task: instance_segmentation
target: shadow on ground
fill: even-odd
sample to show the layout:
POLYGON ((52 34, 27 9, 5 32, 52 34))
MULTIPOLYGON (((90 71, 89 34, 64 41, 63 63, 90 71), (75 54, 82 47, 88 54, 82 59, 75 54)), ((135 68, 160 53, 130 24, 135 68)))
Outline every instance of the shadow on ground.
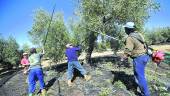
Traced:
POLYGON ((142 95, 137 91, 138 86, 136 82, 135 83, 135 79, 133 75, 129 75, 127 74, 123 71, 112 71, 111 71, 113 75, 114 73, 114 78, 112 83, 114 84, 116 81, 120 81, 125 85, 127 90, 132 91, 138 96, 142 95))
POLYGON ((52 85, 53 87, 53 85, 57 79, 56 78, 57 77, 52 78, 51 80, 47 81, 46 87, 47 91, 52 85))

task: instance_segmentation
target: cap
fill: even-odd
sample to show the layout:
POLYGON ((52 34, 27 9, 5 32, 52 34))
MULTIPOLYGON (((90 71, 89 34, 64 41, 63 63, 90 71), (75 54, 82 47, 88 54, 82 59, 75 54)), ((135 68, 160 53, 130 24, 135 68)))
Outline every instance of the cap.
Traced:
POLYGON ((124 27, 129 28, 134 28, 135 26, 134 22, 127 22, 124 26, 124 27))
POLYGON ((67 48, 73 45, 71 44, 67 44, 66 46, 67 48))

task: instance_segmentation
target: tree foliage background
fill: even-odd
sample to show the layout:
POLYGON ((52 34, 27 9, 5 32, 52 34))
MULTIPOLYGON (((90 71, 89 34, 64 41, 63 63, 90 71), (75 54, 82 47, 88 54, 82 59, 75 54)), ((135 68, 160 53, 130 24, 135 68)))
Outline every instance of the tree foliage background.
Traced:
POLYGON ((81 23, 81 24, 84 28, 86 33, 85 37, 89 37, 87 41, 86 42, 87 49, 86 50, 87 54, 86 59, 90 64, 90 60, 91 54, 94 48, 95 42, 96 41, 99 34, 95 32, 95 31, 103 33, 108 34, 111 36, 118 38, 120 40, 110 40, 111 42, 111 46, 115 44, 117 46, 114 46, 111 48, 115 50, 113 51, 117 51, 119 48, 122 42, 120 42, 124 34, 120 33, 123 31, 117 30, 122 28, 116 28, 117 26, 121 27, 128 21, 134 21, 139 31, 140 30, 141 31, 144 24, 147 20, 149 17, 149 12, 151 11, 159 8, 159 4, 155 3, 157 2, 153 0, 77 0, 78 5, 77 8, 77 15, 79 16, 81 23))
MULTIPOLYGON (((81 45, 83 50, 86 54, 86 59, 87 63, 91 63, 90 62, 91 55, 93 51, 104 51, 110 47, 116 55, 117 50, 121 49, 124 44, 124 40, 126 35, 124 31, 123 26, 126 22, 131 21, 135 22, 136 25, 139 32, 143 32, 147 38, 146 38, 149 44, 154 44, 165 43, 170 41, 170 34, 169 36, 170 28, 168 27, 149 30, 143 30, 144 23, 149 19, 149 13, 158 10, 160 6, 155 0, 75 0, 71 1, 75 4, 75 16, 70 18, 70 19, 66 24, 64 21, 64 17, 62 13, 55 13, 51 22, 51 27, 47 30, 49 25, 51 16, 51 12, 48 12, 42 9, 38 9, 35 13, 34 18, 32 29, 28 32, 30 39, 35 46, 36 44, 38 49, 45 47, 46 57, 54 61, 58 61, 64 59, 65 44, 70 43, 77 45, 81 45), (98 33, 106 34, 117 39, 111 39, 98 33), (44 46, 45 37, 48 30, 48 35, 44 46)), ((0 62, 9 62, 14 66, 20 57, 20 53, 16 50, 18 50, 19 46, 13 37, 9 37, 6 41, 1 35, 0 40, 0 62)), ((23 44, 23 51, 29 51, 30 46, 23 44)))
POLYGON ((86 59, 87 63, 91 63, 90 62, 91 55, 94 49, 100 50, 104 49, 104 50, 108 48, 109 46, 115 52, 121 48, 122 48, 124 39, 122 39, 125 35, 124 31, 122 27, 126 22, 131 21, 135 22, 136 25, 139 31, 143 31, 143 27, 144 23, 148 20, 149 16, 149 13, 158 9, 159 9, 159 4, 154 0, 74 0, 73 3, 74 3, 76 8, 75 11, 76 16, 75 17, 70 19, 66 28, 66 25, 63 19, 63 14, 59 13, 54 14, 53 21, 52 19, 50 30, 49 28, 49 33, 47 37, 47 41, 45 45, 43 45, 44 40, 45 36, 47 33, 47 29, 50 22, 50 19, 51 13, 41 9, 37 11, 36 12, 34 18, 34 23, 32 29, 28 32, 32 42, 40 47, 44 46, 46 52, 46 56, 54 60, 55 61, 61 60, 64 56, 65 44, 70 43, 76 44, 74 45, 80 44, 83 46, 83 50, 87 53, 86 55, 86 59), (117 38, 115 39, 110 39, 99 34, 99 33, 103 33, 111 36, 117 38), (98 41, 99 37, 101 40, 98 41))
POLYGON ((146 30, 145 33, 145 37, 146 37, 149 44, 154 45, 154 44, 169 43, 170 41, 170 27, 165 27, 163 28, 157 28, 149 30, 146 30))
POLYGON ((46 56, 53 60, 53 61, 57 61, 62 60, 62 59, 64 56, 65 45, 67 44, 70 39, 69 38, 67 29, 64 23, 64 21, 62 13, 55 13, 53 18, 51 22, 51 25, 48 31, 48 35, 47 36, 45 45, 43 45, 45 40, 45 35, 46 37, 48 27, 50 22, 51 15, 47 12, 46 11, 41 9, 36 11, 34 19, 34 23, 32 29, 28 32, 31 39, 33 43, 39 46, 39 47, 43 47, 45 48, 46 56))
POLYGON ((0 37, 0 67, 7 68, 12 68, 13 66, 17 66, 21 63, 18 62, 20 62, 21 56, 19 52, 19 46, 15 39, 15 37, 14 39, 11 35, 7 40, 5 39, 1 36, 0 37))
POLYGON ((30 45, 26 43, 25 42, 22 46, 22 51, 25 52, 29 53, 30 47, 30 45))

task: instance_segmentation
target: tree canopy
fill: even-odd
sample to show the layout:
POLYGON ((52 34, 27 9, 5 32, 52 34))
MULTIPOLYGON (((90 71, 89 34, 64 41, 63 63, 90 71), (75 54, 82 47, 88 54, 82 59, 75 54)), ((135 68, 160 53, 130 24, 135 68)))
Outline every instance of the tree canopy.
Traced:
POLYGON ((3 37, 0 37, 0 61, 1 67, 3 67, 12 68, 13 64, 14 66, 18 66, 19 64, 20 58, 21 58, 18 50, 19 48, 19 46, 15 39, 15 37, 14 39, 11 35, 6 41, 3 37))
MULTIPOLYGON (((157 4, 157 2, 153 0, 78 0, 77 3, 78 3, 77 10, 78 10, 77 14, 81 19, 81 23, 84 28, 86 33, 85 37, 89 37, 87 41, 86 40, 87 48, 87 60, 89 63, 92 50, 93 52, 95 42, 99 34, 95 32, 95 31, 111 35, 111 36, 116 37, 121 41, 122 37, 123 37, 120 30, 118 30, 122 28, 115 28, 117 27, 121 27, 128 21, 132 21, 136 23, 137 28, 141 30, 144 24, 147 20, 149 17, 149 12, 151 11, 159 8, 159 4, 157 4)), ((120 43, 122 42, 117 42, 120 43)))
MULTIPOLYGON (((64 53, 65 45, 66 43, 70 42, 76 45, 77 44, 81 44, 86 52, 86 61, 90 63, 91 54, 94 49, 95 48, 107 48, 104 46, 110 46, 115 52, 119 49, 120 49, 123 44, 122 39, 125 35, 123 30, 122 29, 122 25, 123 25, 128 21, 134 21, 137 27, 141 32, 144 24, 148 19, 149 17, 149 13, 156 10, 157 9, 159 9, 159 4, 154 0, 99 0, 75 0, 74 3, 76 3, 76 19, 70 19, 69 23, 69 27, 66 27, 66 25, 64 22, 63 15, 60 13, 54 14, 49 31, 46 44, 45 43, 46 56, 53 59, 55 61, 57 61, 63 57, 64 57, 64 53), (103 33, 109 35, 118 39, 119 40, 113 39, 109 39, 98 33, 103 33), (97 40, 100 36, 103 42, 98 45, 99 44, 97 40)), ((41 10, 36 11, 34 18, 34 23, 32 29, 28 32, 31 39, 34 44, 41 46, 43 46, 44 39, 47 33, 48 26, 50 22, 50 17, 51 17, 50 13, 46 12, 46 11, 41 9, 41 10)))
POLYGON ((46 56, 55 61, 61 60, 63 58, 64 54, 65 45, 68 43, 69 43, 69 38, 67 29, 64 23, 63 15, 60 13, 55 13, 53 18, 51 22, 50 21, 51 14, 50 16, 49 13, 43 10, 38 10, 35 15, 34 23, 32 28, 29 32, 29 34, 33 43, 40 46, 41 48, 42 46, 44 47, 46 52, 46 56), (47 28, 49 24, 50 22, 51 24, 51 25, 48 31, 47 39, 45 37, 47 33, 47 28), (45 45, 43 45, 45 40, 46 39, 46 41, 45 45))

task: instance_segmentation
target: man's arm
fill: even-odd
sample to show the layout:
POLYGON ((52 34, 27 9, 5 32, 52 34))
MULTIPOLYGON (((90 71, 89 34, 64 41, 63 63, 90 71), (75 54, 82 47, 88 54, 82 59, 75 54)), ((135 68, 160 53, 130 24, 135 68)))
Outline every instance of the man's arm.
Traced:
POLYGON ((81 49, 81 47, 79 45, 78 47, 74 47, 76 51, 82 50, 81 49))
POLYGON ((124 51, 124 57, 132 56, 131 55, 131 53, 134 48, 134 43, 132 38, 130 37, 129 36, 126 40, 126 43, 124 51))

